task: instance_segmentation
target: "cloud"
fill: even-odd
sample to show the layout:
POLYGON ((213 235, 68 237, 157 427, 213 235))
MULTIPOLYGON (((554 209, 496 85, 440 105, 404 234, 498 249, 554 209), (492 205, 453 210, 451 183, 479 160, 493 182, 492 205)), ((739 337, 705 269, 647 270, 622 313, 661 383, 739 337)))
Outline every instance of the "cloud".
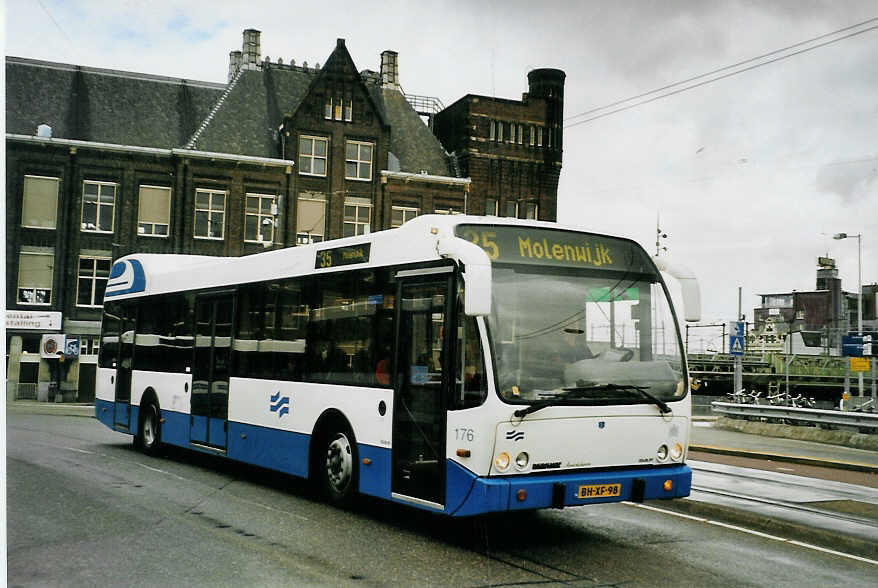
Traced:
POLYGON ((816 178, 817 187, 820 191, 838 195, 846 205, 863 201, 874 201, 878 192, 878 157, 854 161, 839 161, 828 164, 820 168, 816 178))

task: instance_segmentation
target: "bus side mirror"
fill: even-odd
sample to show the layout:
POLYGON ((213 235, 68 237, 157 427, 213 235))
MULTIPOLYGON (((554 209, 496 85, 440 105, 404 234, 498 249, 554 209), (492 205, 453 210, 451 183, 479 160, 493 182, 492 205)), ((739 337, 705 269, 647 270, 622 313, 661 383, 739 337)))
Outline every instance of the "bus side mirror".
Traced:
POLYGON ((486 316, 490 314, 491 310, 491 270, 490 265, 486 266, 465 266, 464 277, 464 311, 466 315, 473 316, 486 316))
POLYGON ((652 257, 653 260, 659 270, 667 273, 674 277, 680 285, 683 302, 683 312, 685 321, 690 322, 695 322, 701 320, 701 303, 700 288, 696 277, 689 269, 683 266, 673 264, 665 257, 652 257))
POLYGON ((466 315, 475 316, 488 316, 491 311, 491 287, 492 276, 490 259, 485 251, 481 247, 461 238, 444 236, 438 239, 436 245, 438 254, 443 257, 454 259, 461 265, 464 282, 464 311, 466 315))

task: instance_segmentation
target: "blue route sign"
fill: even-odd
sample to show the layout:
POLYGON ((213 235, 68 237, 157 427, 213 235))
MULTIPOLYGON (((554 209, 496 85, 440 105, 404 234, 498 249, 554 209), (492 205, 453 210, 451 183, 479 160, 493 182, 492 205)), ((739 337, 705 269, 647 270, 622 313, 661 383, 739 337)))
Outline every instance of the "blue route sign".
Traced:
POLYGON ((869 333, 865 335, 850 335, 842 336, 842 355, 848 357, 870 357, 876 354, 876 350, 875 337, 869 333))

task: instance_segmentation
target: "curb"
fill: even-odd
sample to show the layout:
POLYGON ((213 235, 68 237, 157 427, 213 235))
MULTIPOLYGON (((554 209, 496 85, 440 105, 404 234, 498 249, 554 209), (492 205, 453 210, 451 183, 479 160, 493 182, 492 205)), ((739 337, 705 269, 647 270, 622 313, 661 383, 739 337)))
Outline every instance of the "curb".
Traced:
POLYGON ((743 526, 750 529, 776 536, 782 539, 798 541, 837 551, 846 551, 854 555, 871 559, 878 559, 878 547, 874 542, 840 532, 803 525, 724 505, 716 505, 687 498, 673 500, 651 500, 644 503, 653 507, 697 517, 716 520, 724 523, 743 526))
POLYGON ((878 473, 878 465, 865 464, 857 462, 839 461, 815 457, 762 452, 703 445, 689 444, 689 450, 699 452, 769 460, 783 462, 839 469, 869 473, 878 473))

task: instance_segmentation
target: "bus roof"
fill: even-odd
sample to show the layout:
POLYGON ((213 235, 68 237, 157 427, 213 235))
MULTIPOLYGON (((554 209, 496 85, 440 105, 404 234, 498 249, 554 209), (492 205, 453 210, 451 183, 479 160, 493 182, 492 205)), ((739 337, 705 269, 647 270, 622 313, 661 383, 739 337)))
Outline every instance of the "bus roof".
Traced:
MULTIPOLYGON (((130 254, 115 261, 106 289, 105 301, 165 293, 216 288, 303 275, 330 272, 346 269, 376 267, 439 260, 450 255, 440 255, 440 240, 455 241, 454 227, 463 224, 504 225, 585 232, 581 229, 548 222, 483 216, 430 214, 418 216, 400 227, 364 235, 275 250, 239 257, 222 257, 176 254, 130 254)), ((485 255, 486 264, 490 263, 485 255)))

